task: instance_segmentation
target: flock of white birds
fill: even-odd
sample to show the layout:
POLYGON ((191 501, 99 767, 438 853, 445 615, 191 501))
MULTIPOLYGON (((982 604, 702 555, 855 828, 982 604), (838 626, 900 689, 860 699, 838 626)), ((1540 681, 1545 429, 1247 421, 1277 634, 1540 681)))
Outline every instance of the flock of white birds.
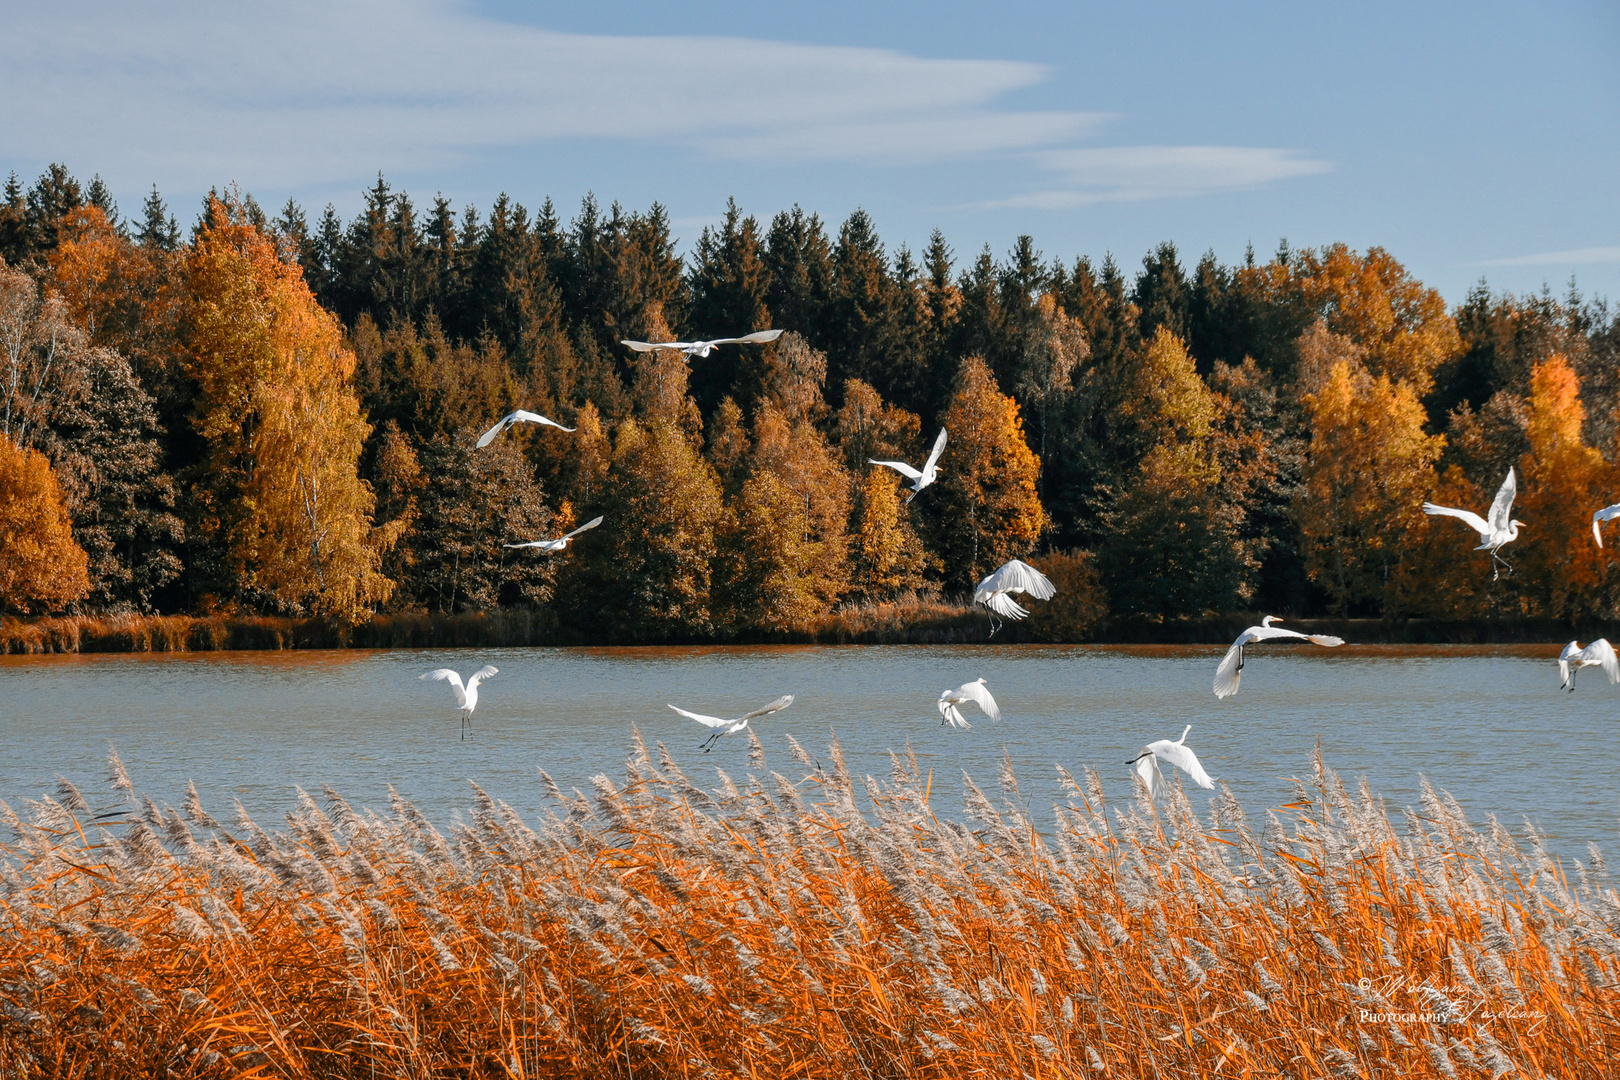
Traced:
MULTIPOLYGON (((1019 594, 1046 601, 1057 594, 1051 581, 1029 564, 1014 558, 978 582, 972 599, 991 615, 991 637, 1001 625, 996 616, 1017 621, 1030 614, 1014 597, 1019 594)), ((1481 542, 1475 549, 1491 552, 1494 580, 1511 567, 1500 555, 1500 548, 1515 540, 1524 523, 1510 517, 1517 486, 1514 470, 1510 467, 1486 518, 1467 510, 1422 503, 1425 514, 1458 518, 1479 534, 1481 542)), ((1293 639, 1331 648, 1345 644, 1338 636, 1302 633, 1272 625, 1283 620, 1268 615, 1236 637, 1217 667, 1212 688, 1220 700, 1237 693, 1249 646, 1264 642, 1293 639)), ((1214 782, 1185 741, 1192 728, 1188 725, 1178 740, 1161 739, 1147 744, 1138 756, 1129 760, 1151 796, 1163 782, 1159 762, 1178 768, 1202 788, 1213 789, 1214 782)), ((972 726, 960 710, 970 704, 995 722, 1002 714, 983 677, 942 692, 936 704, 944 725, 966 730, 972 726)), ((1572 640, 1558 657, 1562 688, 1574 692, 1576 673, 1583 667, 1600 666, 1611 683, 1620 683, 1620 658, 1607 640, 1599 638, 1583 648, 1572 640)), ((787 694, 764 706, 729 720, 668 705, 671 710, 711 730, 699 748, 708 753, 722 736, 744 731, 752 720, 789 708, 795 697, 787 694)), ((467 737, 481 682, 499 672, 488 664, 463 681, 457 672, 443 667, 421 674, 420 680, 450 682, 461 717, 463 740, 467 737)), ((783 331, 773 329, 739 337, 690 342, 620 342, 635 351, 675 350, 689 357, 708 357, 717 346, 773 342, 783 331)), ((912 482, 907 504, 938 479, 938 463, 948 440, 943 427, 921 469, 904 462, 872 459, 869 463, 894 469, 912 482)), ((500 420, 477 440, 477 447, 486 447, 515 423, 529 423, 575 431, 538 414, 519 409, 500 420)), ((602 524, 600 516, 559 538, 507 543, 503 547, 554 552, 564 551, 575 537, 602 524)), ((1593 539, 1602 548, 1601 523, 1620 516, 1620 502, 1593 514, 1593 539)))

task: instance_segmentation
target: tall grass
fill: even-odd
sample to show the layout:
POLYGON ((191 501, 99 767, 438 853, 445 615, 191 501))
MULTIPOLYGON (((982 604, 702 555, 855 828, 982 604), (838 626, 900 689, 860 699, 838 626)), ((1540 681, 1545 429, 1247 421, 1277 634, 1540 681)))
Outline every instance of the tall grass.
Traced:
POLYGON ((192 790, 177 811, 137 796, 115 757, 109 818, 70 784, 19 814, 0 808, 16 839, 5 851, 0 929, 0 1069, 25 1076, 774 1077, 1612 1076, 1620 1051, 1616 896, 1597 850, 1571 881, 1554 865, 1534 832, 1472 827, 1454 800, 1427 787, 1399 829, 1364 783, 1352 793, 1321 762, 1292 805, 1252 825, 1226 788, 1201 822, 1180 789, 1107 810, 1096 774, 1064 779, 1071 798, 1044 834, 1025 816, 1010 765, 1002 767, 1000 805, 965 778, 964 824, 935 809, 939 788, 910 755, 894 757, 889 779, 851 778, 835 743, 820 762, 792 743, 797 779, 769 770, 755 741, 745 778, 702 791, 661 746, 650 752, 636 735, 622 785, 597 776, 589 794, 563 792, 541 772, 555 809, 532 824, 475 789, 468 823, 443 832, 397 795, 388 814, 359 813, 333 791, 302 799, 275 833, 238 812, 227 824, 210 816, 192 790))

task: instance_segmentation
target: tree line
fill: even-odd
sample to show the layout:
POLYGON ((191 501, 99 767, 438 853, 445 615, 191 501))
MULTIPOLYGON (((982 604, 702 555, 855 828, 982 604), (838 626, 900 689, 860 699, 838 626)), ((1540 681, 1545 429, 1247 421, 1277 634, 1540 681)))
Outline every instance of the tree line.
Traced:
POLYGON ((212 192, 186 232, 155 190, 126 218, 104 185, 54 166, 27 189, 13 175, 0 202, 0 603, 6 611, 273 612, 359 619, 374 611, 538 607, 589 636, 637 640, 802 630, 838 606, 961 593, 1005 559, 1035 556, 1099 610, 1151 619, 1259 608, 1274 613, 1446 617, 1611 615, 1620 599, 1620 572, 1590 538, 1590 513, 1619 493, 1620 320, 1602 301, 1492 293, 1483 282, 1453 309, 1382 248, 1291 249, 1225 266, 1208 253, 1189 270, 1167 242, 1129 273, 1112 259, 1047 260, 1026 235, 1000 260, 988 249, 961 261, 938 230, 921 253, 886 247, 863 210, 834 228, 795 206, 763 222, 732 205, 683 258, 663 207, 629 212, 588 198, 567 222, 547 200, 534 212, 503 195, 484 214, 438 196, 425 211, 380 178, 347 223, 330 206, 313 223, 292 200, 273 216, 235 188, 212 192), (1462 526, 1422 515, 1422 500, 1482 510, 1510 464, 1521 472, 1516 572, 1495 582, 1462 526), (768 346, 723 347, 707 358, 631 353, 618 340, 725 337, 774 326, 788 331, 768 346), (921 461, 940 426, 951 432, 938 483, 907 505, 895 473, 866 464, 873 457, 921 461), (539 411, 578 430, 517 430, 476 451, 476 434, 513 407, 539 411), (504 549, 503 542, 554 536, 600 513, 607 521, 559 557, 504 549))

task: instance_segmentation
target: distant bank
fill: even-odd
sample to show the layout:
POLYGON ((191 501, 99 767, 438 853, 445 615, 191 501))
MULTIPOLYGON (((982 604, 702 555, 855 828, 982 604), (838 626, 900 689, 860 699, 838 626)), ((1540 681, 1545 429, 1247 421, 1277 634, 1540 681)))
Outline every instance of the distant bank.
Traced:
MULTIPOLYGON (((992 636, 990 618, 980 609, 952 603, 921 601, 840 609, 809 631, 773 635, 718 631, 676 640, 602 641, 559 630, 542 610, 505 610, 492 613, 381 615, 355 626, 321 619, 256 616, 166 616, 68 617, 0 620, 0 654, 163 652, 355 648, 372 649, 564 645, 741 644, 1005 644, 1030 643, 1151 644, 1227 644, 1258 617, 1251 614, 1173 620, 1109 619, 1083 626, 1073 619, 1033 617, 1021 623, 1002 622, 992 636)), ((1288 627, 1307 632, 1337 634, 1353 644, 1561 644, 1573 638, 1620 637, 1620 621, 1575 626, 1556 620, 1441 621, 1319 618, 1286 621, 1288 627)))

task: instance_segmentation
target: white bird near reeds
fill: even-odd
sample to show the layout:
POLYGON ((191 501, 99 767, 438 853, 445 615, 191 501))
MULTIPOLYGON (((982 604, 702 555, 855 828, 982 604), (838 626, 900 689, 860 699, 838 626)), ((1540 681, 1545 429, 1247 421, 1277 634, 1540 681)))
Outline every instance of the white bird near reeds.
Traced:
POLYGON ((1001 717, 998 705, 988 690, 984 677, 954 689, 947 689, 941 693, 937 706, 943 718, 942 723, 961 729, 968 729, 972 726, 961 713, 960 706, 971 702, 993 721, 999 721, 1001 717))
POLYGON ((1213 684, 1215 696, 1223 698, 1233 695, 1238 691, 1248 645, 1262 641, 1281 639, 1293 639, 1306 640, 1323 647, 1335 647, 1344 644, 1343 639, 1332 635, 1308 634, 1272 626, 1274 622, 1283 621, 1277 617, 1265 616, 1259 626, 1252 626, 1243 631, 1228 649, 1216 672, 1213 684))
POLYGON ((599 516, 557 539, 539 540, 516 543, 504 543, 503 547, 513 549, 537 549, 547 552, 556 552, 565 550, 573 538, 600 525, 603 520, 603 516, 599 516))
POLYGON ((1578 641, 1573 640, 1564 647, 1558 659, 1562 687, 1571 692, 1575 690, 1575 675, 1581 667, 1600 666, 1612 684, 1620 682, 1620 660, 1611 644, 1604 637, 1593 641, 1584 648, 1580 647, 1578 641))
POLYGON ((1179 740, 1172 741, 1166 739, 1149 743, 1141 754, 1126 763, 1136 765, 1136 772, 1144 780, 1150 797, 1163 781, 1156 762, 1163 760, 1179 768, 1201 787, 1212 790, 1214 782, 1203 768, 1192 750, 1184 745, 1191 728, 1188 724, 1179 740))
POLYGON ((708 752, 722 735, 739 732, 747 728, 751 720, 782 710, 790 706, 794 700, 793 695, 785 695, 768 704, 734 719, 725 719, 691 712, 670 704, 668 708, 715 731, 699 745, 702 752, 708 752))
POLYGON ((621 340, 621 344, 637 352, 645 353, 663 349, 680 351, 690 357, 694 356, 707 358, 717 346, 731 344, 767 343, 775 340, 784 332, 780 329, 754 332, 740 337, 724 338, 690 342, 647 342, 628 340, 621 340))
MULTIPOLYGON (((1521 521, 1510 519, 1511 507, 1516 495, 1516 482, 1514 469, 1510 466, 1505 479, 1499 489, 1486 520, 1470 511, 1440 506, 1427 502, 1422 503, 1422 510, 1429 515, 1449 516, 1462 520, 1480 535, 1481 542, 1474 550, 1489 550, 1493 561, 1493 581, 1498 579, 1501 566, 1512 572, 1512 566, 1498 554, 1500 549, 1517 538, 1519 528, 1527 524, 1521 521)), ((1598 522, 1594 519, 1594 532, 1598 522)))
POLYGON ((1594 512, 1592 528, 1594 539, 1598 547, 1603 548, 1603 543, 1601 529, 1601 523, 1612 519, 1620 515, 1620 502, 1606 507, 1594 512))
POLYGON ((508 428, 518 423, 532 423, 544 426, 551 426, 565 432, 574 432, 576 428, 570 428, 539 414, 524 410, 517 410, 504 417, 480 437, 475 445, 479 448, 486 447, 508 428))
POLYGON ((492 665, 486 665, 470 676, 464 684, 461 677, 456 671, 446 668, 434 669, 419 676, 420 681, 448 681, 452 687, 462 719, 461 738, 465 739, 470 728, 471 717, 478 701, 478 687, 482 681, 497 674, 499 670, 492 665))
POLYGON ((925 488, 935 482, 938 473, 937 464, 947 443, 947 430, 942 428, 927 460, 921 470, 916 469, 904 462, 896 461, 869 459, 869 463, 891 468, 912 481, 912 493, 906 498, 907 505, 925 488))
POLYGON ((1049 579, 1029 564, 1013 559, 982 579, 975 588, 974 602, 982 605, 992 613, 991 637, 999 627, 993 615, 998 614, 1012 620, 1023 619, 1030 613, 1012 598, 1013 593, 1027 593, 1035 599, 1048 600, 1056 594, 1055 588, 1049 579))

